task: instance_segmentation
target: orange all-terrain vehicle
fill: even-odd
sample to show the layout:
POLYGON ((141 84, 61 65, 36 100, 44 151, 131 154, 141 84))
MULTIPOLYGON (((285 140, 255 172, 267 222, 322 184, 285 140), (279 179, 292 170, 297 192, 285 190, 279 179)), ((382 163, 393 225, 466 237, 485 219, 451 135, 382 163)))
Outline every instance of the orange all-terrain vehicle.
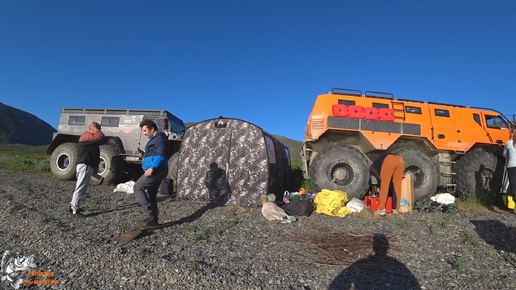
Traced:
POLYGON ((475 193, 482 194, 499 190, 503 173, 504 160, 502 154, 503 147, 506 141, 510 139, 514 125, 497 110, 395 98, 393 94, 344 89, 334 89, 330 92, 318 96, 308 119, 301 153, 303 161, 303 171, 305 178, 309 179, 316 190, 326 189, 338 189, 346 191, 349 197, 362 197, 370 187, 370 165, 382 153, 391 152, 401 155, 405 161, 405 170, 414 173, 415 198, 423 198, 435 193, 438 186, 448 187, 465 196, 475 193))

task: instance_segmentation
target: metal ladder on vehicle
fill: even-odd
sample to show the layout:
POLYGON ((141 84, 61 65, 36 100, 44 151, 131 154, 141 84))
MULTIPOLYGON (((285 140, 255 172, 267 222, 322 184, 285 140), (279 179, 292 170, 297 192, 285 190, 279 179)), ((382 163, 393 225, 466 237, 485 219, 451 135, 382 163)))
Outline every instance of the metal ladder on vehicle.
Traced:
POLYGON ((439 154, 439 164, 440 168, 439 169, 441 176, 447 178, 448 183, 447 181, 443 186, 446 191, 451 191, 448 193, 454 194, 456 191, 456 185, 454 182, 454 178, 456 174, 454 171, 454 166, 456 162, 451 160, 449 155, 447 154, 439 154))
POLYGON ((392 101, 392 107, 394 115, 394 119, 397 120, 401 121, 405 121, 405 108, 404 103, 405 102, 394 99, 392 101))

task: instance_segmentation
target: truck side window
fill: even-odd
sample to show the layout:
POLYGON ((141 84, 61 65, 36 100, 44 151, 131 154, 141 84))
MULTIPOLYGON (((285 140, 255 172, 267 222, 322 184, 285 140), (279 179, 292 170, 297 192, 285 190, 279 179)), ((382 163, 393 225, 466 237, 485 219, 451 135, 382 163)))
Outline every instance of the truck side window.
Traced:
POLYGON ((407 113, 417 114, 421 114, 422 112, 420 107, 406 106, 406 108, 405 109, 407 113))
POLYGON ((373 108, 389 108, 389 105, 387 104, 381 103, 377 103, 373 102, 372 105, 373 108))
POLYGON ((347 106, 355 105, 355 101, 349 100, 345 100, 339 99, 338 102, 338 104, 349 105, 347 106))
POLYGON ((478 114, 473 114, 473 118, 476 123, 480 126, 481 126, 480 117, 480 115, 478 114))
POLYGON ((450 114, 448 110, 440 109, 434 109, 435 116, 446 117, 450 117, 450 114))
POLYGON ((170 129, 172 132, 181 134, 184 133, 185 129, 185 127, 183 121, 173 115, 169 114, 166 116, 168 117, 170 129))
POLYGON ((85 123, 85 116, 70 116, 68 121, 68 125, 79 126, 83 126, 85 123))
POLYGON ((101 126, 106 127, 118 127, 119 125, 119 117, 102 117, 101 122, 101 126))
POLYGON ((498 116, 490 116, 486 115, 486 123, 488 128, 498 128, 496 129, 508 128, 508 124, 501 118, 498 116))

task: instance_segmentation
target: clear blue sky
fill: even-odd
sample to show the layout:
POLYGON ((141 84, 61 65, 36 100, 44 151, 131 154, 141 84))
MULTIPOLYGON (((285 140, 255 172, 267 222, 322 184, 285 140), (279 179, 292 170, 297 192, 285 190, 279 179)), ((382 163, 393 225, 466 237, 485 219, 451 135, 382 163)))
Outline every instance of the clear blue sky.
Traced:
POLYGON ((402 98, 494 108, 505 114, 516 114, 516 1, 508 0, 387 1, 221 0, 214 1, 180 0, 158 1, 0 0, 0 102, 34 114, 56 128, 60 111, 62 107, 167 109, 186 122, 195 122, 221 116, 243 119, 261 127, 267 132, 302 141, 308 115, 316 96, 337 87, 390 92, 402 98))

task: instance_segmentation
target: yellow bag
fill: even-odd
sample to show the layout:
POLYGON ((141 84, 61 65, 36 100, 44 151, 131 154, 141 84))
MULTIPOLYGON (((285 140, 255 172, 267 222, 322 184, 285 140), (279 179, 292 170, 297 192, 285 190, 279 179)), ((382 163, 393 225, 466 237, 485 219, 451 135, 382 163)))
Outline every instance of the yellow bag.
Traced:
POLYGON ((512 195, 507 195, 503 194, 502 197, 504 203, 508 209, 514 209, 515 207, 515 201, 513 199, 512 195))
POLYGON ((334 190, 322 189, 322 191, 317 194, 314 201, 316 205, 316 213, 326 214, 332 216, 344 217, 345 216, 352 213, 352 210, 344 205, 348 202, 347 193, 343 191, 339 190, 334 190))

